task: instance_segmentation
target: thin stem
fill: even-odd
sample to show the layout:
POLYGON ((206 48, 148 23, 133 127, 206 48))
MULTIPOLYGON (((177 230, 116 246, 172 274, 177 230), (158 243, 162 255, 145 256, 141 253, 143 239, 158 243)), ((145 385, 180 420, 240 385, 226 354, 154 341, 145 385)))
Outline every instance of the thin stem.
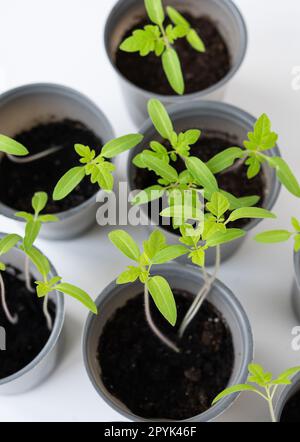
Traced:
POLYGON ((275 423, 277 422, 276 418, 273 404, 272 395, 271 396, 269 387, 267 388, 266 388, 268 400, 269 409, 271 417, 273 423, 275 423))
POLYGON ((25 262, 24 271, 26 287, 29 292, 33 293, 34 291, 34 290, 31 284, 30 269, 30 261, 28 256, 26 254, 25 258, 25 262))
POLYGON ((51 316, 48 309, 48 296, 47 294, 44 298, 43 307, 43 312, 46 319, 48 329, 51 331, 53 326, 53 324, 51 316))
POLYGON ((150 328, 153 332, 160 340, 164 344, 175 352, 178 353, 180 352, 179 348, 171 341, 160 332, 154 323, 151 314, 149 293, 147 288, 145 284, 144 289, 144 296, 145 312, 146 318, 150 328))
POLYGON ((16 325, 18 322, 18 316, 17 314, 13 315, 10 312, 6 302, 6 297, 5 286, 3 278, 1 272, 0 273, 0 281, 1 301, 3 309, 3 310, 7 319, 12 325, 16 325))
MULTIPOLYGON (((179 330, 179 335, 181 339, 187 328, 198 312, 206 298, 216 278, 220 268, 221 258, 221 249, 219 245, 216 248, 216 258, 215 269, 213 274, 211 278, 207 280, 205 276, 204 277, 205 282, 187 313, 183 321, 179 330)), ((206 269, 204 274, 206 274, 206 269)))
POLYGON ((43 158, 55 153, 63 148, 63 146, 56 146, 51 148, 50 148, 39 153, 34 155, 23 157, 16 157, 12 155, 7 155, 8 159, 13 162, 19 164, 24 164, 36 161, 43 158))

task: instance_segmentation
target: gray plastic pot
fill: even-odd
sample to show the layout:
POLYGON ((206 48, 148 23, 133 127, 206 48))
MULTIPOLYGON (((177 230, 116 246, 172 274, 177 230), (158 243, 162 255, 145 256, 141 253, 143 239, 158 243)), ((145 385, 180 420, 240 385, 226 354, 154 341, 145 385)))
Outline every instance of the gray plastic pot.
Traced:
POLYGON ((275 409, 275 414, 277 422, 280 422, 281 420, 282 413, 287 403, 296 393, 300 391, 300 373, 293 378, 292 383, 291 385, 288 385, 282 389, 278 397, 275 409))
MULTIPOLYGON (((32 389, 48 378, 51 373, 57 364, 58 359, 60 352, 61 336, 64 320, 65 309, 64 304, 64 296, 54 291, 49 297, 56 304, 56 315, 51 334, 48 341, 43 349, 37 357, 28 365, 16 373, 6 378, 0 379, 0 395, 9 395, 20 394, 32 389)), ((22 251, 15 247, 2 258, 4 263, 12 265, 23 272, 25 256, 22 251)), ((41 280, 41 276, 34 267, 30 267, 30 271, 37 280, 41 280)), ((51 264, 50 278, 57 276, 57 272, 51 264)), ((5 235, 0 234, 0 239, 5 235)), ((31 296, 37 296, 34 292, 31 296)), ((3 351, 3 357, 5 357, 5 351, 3 351)))
POLYGON ((247 48, 247 29, 243 18, 239 10, 231 0, 184 0, 166 0, 165 4, 191 13, 197 16, 209 16, 218 28, 228 45, 230 52, 232 63, 232 67, 230 71, 220 82, 205 90, 195 93, 179 96, 175 94, 170 96, 158 95, 142 89, 130 82, 120 72, 116 67, 115 62, 116 51, 120 44, 124 35, 140 18, 145 16, 144 0, 119 0, 111 12, 106 22, 104 38, 106 51, 111 62, 117 73, 128 110, 133 120, 137 126, 140 126, 147 117, 147 113, 146 106, 149 99, 155 97, 159 99, 166 105, 183 103, 185 101, 191 102, 193 100, 222 100, 228 84, 240 67, 244 59, 247 48))
MULTIPOLYGON (((108 392, 101 380, 101 370, 97 358, 97 350, 99 339, 107 321, 111 318, 116 310, 125 305, 128 300, 135 297, 143 291, 142 285, 138 282, 128 285, 117 285, 113 281, 100 295, 96 301, 99 312, 98 316, 89 315, 85 326, 83 341, 83 352, 86 369, 89 377, 94 387, 104 401, 120 414, 133 421, 144 421, 146 420, 134 414, 122 403, 108 392)), ((230 290, 219 281, 216 281, 208 297, 209 301, 221 312, 231 331, 233 339, 235 357, 233 371, 229 385, 243 383, 247 380, 248 371, 247 366, 253 359, 253 339, 249 321, 241 305, 230 290)), ((179 264, 162 265, 156 271, 168 280, 173 289, 182 289, 196 295, 204 281, 200 271, 192 266, 184 266, 179 264)), ((187 420, 187 422, 204 422, 213 421, 224 412, 233 403, 237 395, 222 400, 215 406, 204 413, 187 420)))
POLYGON ((292 301, 294 310, 299 320, 300 320, 300 252, 294 254, 294 261, 295 277, 293 286, 292 297, 292 301))
MULTIPOLYGON (((216 102, 205 101, 196 103, 185 103, 179 106, 172 106, 167 110, 173 122, 175 130, 178 132, 184 130, 197 128, 202 130, 202 135, 219 134, 227 135, 236 142, 236 145, 242 145, 243 141, 247 138, 247 133, 252 130, 255 120, 255 118, 239 108, 224 103, 216 102)), ((141 128, 140 133, 144 134, 144 139, 141 144, 130 152, 128 156, 127 171, 127 179, 129 184, 130 192, 135 191, 134 179, 137 169, 132 163, 133 158, 139 153, 149 147, 149 142, 154 140, 161 141, 160 137, 157 133, 149 118, 141 128)), ((281 186, 276 177, 276 172, 264 165, 264 171, 266 179, 266 195, 264 204, 264 208, 271 210, 276 202, 278 198, 281 186)), ((246 238, 242 238, 222 246, 221 251, 222 260, 226 260, 234 254, 244 242, 246 238)), ((162 228, 169 244, 178 244, 178 236, 162 228)), ((208 249, 206 256, 206 262, 208 266, 213 265, 215 261, 215 249, 208 249)), ((244 229, 249 232, 259 224, 260 220, 251 220, 244 229)), ((273 151, 265 152, 271 156, 281 156, 277 146, 273 151)), ((148 218, 147 206, 142 208, 145 220, 148 218)), ((151 224, 149 218, 147 224, 151 230, 158 227, 151 224)), ((185 263, 187 258, 185 257, 179 260, 185 263)))
MULTIPOLYGON (((11 90, 0 95, 0 132, 12 137, 18 132, 31 127, 37 123, 50 121, 61 120, 66 118, 80 121, 92 130, 105 143, 114 137, 114 132, 108 120, 99 108, 89 99, 80 93, 67 87, 53 84, 32 84, 11 90)), ((57 214, 60 220, 56 223, 50 223, 43 226, 41 236, 48 239, 68 239, 79 235, 91 227, 96 221, 96 212, 98 207, 96 201, 96 189, 95 195, 79 206, 57 214)), ((13 215, 16 211, 0 202, 0 214, 14 220, 20 220, 13 215)), ((57 181, 62 177, 58 176, 57 181)))

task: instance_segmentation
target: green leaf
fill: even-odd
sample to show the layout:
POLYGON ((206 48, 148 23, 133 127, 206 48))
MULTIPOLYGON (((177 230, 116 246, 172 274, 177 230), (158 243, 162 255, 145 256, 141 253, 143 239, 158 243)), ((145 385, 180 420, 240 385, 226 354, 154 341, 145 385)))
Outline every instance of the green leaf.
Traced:
POLYGON ((237 159, 243 158, 244 154, 245 154, 243 150, 237 147, 233 147, 227 149, 213 157, 213 158, 206 163, 208 167, 214 175, 221 172, 227 169, 233 165, 237 159))
POLYGON ((43 192, 36 192, 33 197, 32 200, 32 206, 36 215, 38 215, 46 206, 48 201, 48 197, 47 193, 43 192))
POLYGON ((23 250, 32 262, 39 272, 43 277, 47 277, 50 271, 50 264, 48 260, 39 250, 34 247, 30 248, 31 249, 26 249, 22 246, 21 245, 21 250, 23 250))
POLYGON ((155 99, 148 100, 148 111, 150 119, 151 119, 156 130, 164 139, 170 140, 173 132, 174 131, 172 122, 169 116, 165 107, 159 100, 155 99))
POLYGON ((201 135, 201 131, 197 129, 193 129, 186 131, 184 134, 184 138, 185 142, 189 145, 192 145, 196 143, 199 139, 201 135))
POLYGON ((202 186, 209 194, 213 194, 214 192, 218 192, 218 185, 217 181, 215 177, 205 163, 200 160, 199 158, 195 157, 191 157, 186 159, 186 165, 188 170, 198 185, 202 186))
POLYGON ((91 298, 86 292, 79 288, 73 285, 66 283, 61 283, 54 287, 54 290, 56 290, 63 293, 68 295, 74 298, 80 302, 92 312, 92 313, 97 314, 98 312, 97 307, 94 302, 91 298))
POLYGON ((53 194, 53 200, 58 201, 64 199, 68 195, 76 188, 86 175, 85 168, 83 167, 76 167, 71 169, 60 179, 55 188, 53 194))
POLYGON ((205 264, 205 252, 203 248, 200 248, 190 253, 189 257, 192 261, 193 264, 198 266, 202 268, 205 264))
POLYGON ((261 365, 252 363, 253 364, 249 364, 248 368, 249 372, 251 375, 251 382, 255 382, 257 384, 261 386, 265 386, 268 382, 269 383, 272 377, 269 373, 265 373, 263 368, 261 365))
POLYGON ((207 50, 203 41, 194 29, 190 29, 186 37, 188 42, 192 47, 192 48, 201 53, 203 53, 207 50))
POLYGON ((254 131, 249 133, 248 136, 249 141, 245 141, 244 145, 248 150, 253 151, 262 151, 269 150, 275 147, 278 138, 277 134, 271 131, 271 122, 269 118, 266 114, 263 114, 256 122, 254 126, 254 131))
POLYGON ((164 278, 160 276, 154 276, 147 281, 147 286, 152 297, 157 307, 160 312, 169 323, 173 326, 175 326, 177 319, 177 310, 175 301, 174 296, 168 282, 164 278))
POLYGON ((291 221, 292 225, 296 232, 300 233, 300 222, 294 217, 292 217, 291 221))
POLYGON ((292 383, 291 380, 292 377, 300 372, 300 366, 298 366, 289 369, 285 371, 278 376, 278 378, 273 381, 272 382, 273 385, 289 385, 292 383))
POLYGON ((33 221, 30 221, 26 224, 24 242, 24 246, 26 250, 30 249, 33 245, 35 241, 38 236, 42 226, 41 222, 36 220, 31 220, 33 221))
POLYGON ((175 92, 180 95, 183 95, 185 86, 184 85, 184 80, 182 72, 181 64, 177 52, 172 48, 167 48, 162 55, 162 62, 163 68, 168 80, 170 85, 175 92))
POLYGON ((28 222, 29 221, 33 220, 34 218, 34 216, 33 215, 26 212, 19 212, 15 213, 15 216, 19 218, 21 218, 28 222))
POLYGON ((147 13, 149 17, 152 22, 158 25, 162 25, 164 21, 165 17, 164 8, 163 10, 162 0, 145 0, 145 5, 147 13))
POLYGON ((247 391, 257 393, 258 391, 256 388, 250 385, 244 384, 239 384, 241 385, 236 385, 228 388, 226 389, 216 397, 212 403, 212 405, 214 405, 222 399, 233 394, 247 391))
POLYGON ((10 155, 20 156, 24 156, 28 154, 29 153, 27 149, 21 144, 9 137, 4 135, 0 134, 0 152, 3 152, 10 155))
POLYGON ((141 273, 141 269, 137 267, 129 267, 128 270, 127 270, 120 274, 116 282, 118 283, 116 284, 125 284, 135 282, 139 277, 141 273))
POLYGON ((295 176, 291 170, 288 164, 281 158, 277 157, 273 157, 268 159, 270 166, 276 169, 277 176, 279 180, 286 189, 293 195, 299 198, 300 196, 300 186, 295 176))
POLYGON ((169 246, 160 251, 156 253, 152 260, 153 265, 154 264, 163 264, 174 260, 182 256, 187 254, 189 251, 186 247, 179 245, 175 245, 173 246, 169 246))
POLYGON ((219 219, 220 218, 229 210, 230 206, 228 199, 219 192, 215 192, 212 196, 211 201, 206 204, 207 209, 214 215, 219 219))
POLYGON ((230 204, 230 210, 234 211, 233 210, 246 207, 250 207, 254 206, 259 202, 260 198, 259 196, 251 196, 239 198, 237 198, 233 195, 229 193, 222 190, 219 191, 228 199, 228 200, 230 204))
POLYGON ((166 247, 166 238, 164 234, 159 230, 154 230, 150 235, 148 240, 144 242, 144 250, 150 261, 155 255, 157 254, 156 253, 160 251, 166 247))
POLYGON ((10 251, 13 247, 15 247, 18 242, 22 239, 21 236, 20 236, 16 234, 9 234, 0 240, 0 255, 3 255, 10 251))
POLYGON ((143 161, 146 167, 153 171, 159 176, 168 181, 168 183, 172 183, 177 182, 178 178, 178 174, 175 168, 174 168, 168 164, 164 161, 146 151, 143 154, 143 161))
POLYGON ((4 263, 0 262, 0 271, 5 271, 6 269, 6 265, 4 263))
POLYGON ((241 208, 236 210, 232 212, 228 220, 228 222, 232 222, 236 221, 240 219, 276 219, 276 215, 265 209, 253 207, 248 207, 246 208, 241 208))
POLYGON ((50 215, 42 215, 38 217, 38 220, 43 223, 58 222, 59 220, 59 218, 57 216, 49 214, 50 215))
POLYGON ((271 231, 267 231, 256 235, 254 239, 258 242, 261 243, 279 243, 288 241, 293 235, 293 234, 287 231, 283 230, 275 230, 271 231))
POLYGON ((176 25, 184 26, 188 28, 190 28, 190 24, 189 23, 176 9, 170 6, 167 6, 166 11, 167 9, 167 13, 171 21, 176 25))
POLYGON ((134 205, 142 205, 147 203, 158 199, 162 197, 165 191, 166 190, 162 187, 158 185, 154 186, 152 186, 140 192, 132 199, 131 203, 134 205))
POLYGON ((112 243, 126 256, 131 259, 138 262, 140 257, 140 251, 138 246, 132 237, 126 232, 122 230, 116 230, 109 233, 109 238, 112 243))
POLYGON ((210 237, 205 244, 209 247, 215 247, 218 245, 220 245, 231 242, 240 238, 244 237, 246 234, 246 232, 240 229, 227 229, 227 231, 223 233, 224 232, 219 232, 210 237))
POLYGON ((261 164, 257 157, 250 157, 246 162, 245 164, 249 166, 247 172, 247 178, 250 180, 254 178, 254 177, 258 175, 261 169, 261 164))
POLYGON ((294 243, 294 249, 297 254, 300 250, 300 234, 299 234, 295 236, 294 243))
POLYGON ((174 218, 179 222, 180 220, 180 225, 184 224, 186 220, 200 220, 203 218, 203 214, 199 208, 190 206, 188 205, 173 205, 175 206, 168 207, 161 211, 160 216, 163 217, 170 218, 174 218))
POLYGON ((139 134, 130 134, 115 139, 110 141, 103 146, 101 153, 102 156, 109 159, 116 157, 116 156, 137 146, 143 139, 143 135, 139 134))

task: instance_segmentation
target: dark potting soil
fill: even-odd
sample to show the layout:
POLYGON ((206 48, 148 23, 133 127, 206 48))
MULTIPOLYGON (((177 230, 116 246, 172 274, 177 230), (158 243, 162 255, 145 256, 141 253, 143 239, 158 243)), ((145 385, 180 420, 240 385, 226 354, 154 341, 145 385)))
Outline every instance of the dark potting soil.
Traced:
MULTIPOLYGON (((178 344, 181 350, 180 354, 175 353, 160 342, 150 329, 145 318, 142 294, 128 302, 123 308, 119 309, 105 327, 99 343, 98 358, 101 368, 103 382, 109 392, 127 406, 132 412, 141 417, 151 419, 160 419, 181 420, 193 417, 209 409, 213 400, 228 384, 233 369, 234 353, 231 332, 221 315, 210 303, 206 302, 178 344)), ((188 292, 174 290, 178 311, 178 325, 174 329, 165 321, 151 301, 151 308, 154 321, 161 331, 175 342, 177 338, 178 328, 193 299, 188 292)))
MULTIPOLYGON (((231 59, 227 45, 214 23, 207 17, 194 17, 189 14, 183 14, 205 43, 206 49, 206 53, 199 53, 191 47, 184 37, 176 41, 174 46, 178 53, 182 66, 185 82, 185 93, 187 94, 202 91, 216 84, 226 76, 231 68, 231 59)), ((167 80, 162 68, 161 58, 152 53, 145 57, 141 57, 138 53, 127 53, 118 49, 116 56, 116 65, 118 69, 130 82, 143 89, 157 94, 166 95, 175 95, 167 80)), ((130 36, 134 30, 142 28, 150 22, 145 19, 141 19, 137 24, 124 35, 120 43, 126 38, 130 36)))
POLYGON ((59 213, 75 207, 83 203, 96 193, 95 185, 91 183, 88 177, 67 197, 61 201, 52 201, 52 193, 59 179, 71 168, 79 165, 79 158, 74 149, 74 144, 83 144, 95 149, 97 153, 101 153, 102 142, 90 129, 80 122, 66 119, 62 121, 54 121, 43 124, 39 124, 26 131, 15 135, 14 138, 28 148, 30 156, 52 147, 62 146, 61 150, 39 160, 24 164, 16 164, 5 157, 0 164, 0 201, 15 210, 32 212, 31 200, 34 193, 40 191, 48 192, 49 200, 44 213, 59 213))
POLYGON ((297 393, 289 400, 284 408, 280 421, 284 423, 300 423, 300 391, 297 393))
MULTIPOLYGON (((0 351, 0 379, 2 379, 16 373, 25 367, 35 359, 42 350, 47 342, 51 333, 48 329, 43 311, 43 300, 38 298, 36 294, 28 291, 23 280, 20 279, 21 275, 19 271, 12 267, 8 267, 6 271, 2 273, 5 285, 7 304, 12 315, 17 314, 19 319, 17 325, 12 325, 7 319, 3 311, 2 307, 0 307, 0 326, 4 328, 6 332, 6 351, 0 351)), ((53 302, 49 301, 49 311, 54 321, 55 316, 55 306, 53 302)))
MULTIPOLYGON (((228 192, 239 198, 242 197, 257 195, 261 198, 257 206, 263 207, 265 196, 266 183, 263 170, 254 178, 250 180, 247 177, 247 166, 244 165, 234 170, 216 175, 220 189, 228 192)), ((202 136, 196 144, 191 147, 190 154, 201 159, 202 161, 207 162, 213 157, 222 151, 230 147, 238 146, 237 141, 231 136, 221 133, 217 133, 213 134, 208 132, 202 132, 202 136)), ((157 174, 146 169, 136 169, 136 174, 134 178, 134 184, 136 189, 142 190, 157 183, 157 174)), ((176 163, 171 163, 174 168, 179 172, 185 170, 184 162, 179 158, 176 163)), ((241 228, 248 224, 248 220, 240 220, 231 224, 232 227, 241 228)), ((159 224, 167 230, 174 232, 172 225, 163 225, 163 220, 159 216, 159 224)), ((163 207, 163 201, 159 202, 160 207, 152 207, 155 213, 160 213, 163 207)), ((149 204, 149 215, 151 212, 151 204, 149 204)), ((164 217, 164 223, 169 222, 164 217)))

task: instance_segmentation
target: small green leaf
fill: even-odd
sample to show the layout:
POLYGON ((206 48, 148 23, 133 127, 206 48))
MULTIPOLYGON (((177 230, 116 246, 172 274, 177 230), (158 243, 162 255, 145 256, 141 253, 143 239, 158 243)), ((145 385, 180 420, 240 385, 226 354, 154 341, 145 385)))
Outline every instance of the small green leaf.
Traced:
POLYGON ((188 21, 174 8, 170 6, 167 6, 166 11, 167 9, 167 13, 171 21, 176 25, 184 26, 188 28, 190 28, 190 25, 188 21))
POLYGON ((145 0, 145 6, 149 17, 152 22, 158 25, 162 25, 164 21, 165 17, 164 8, 163 10, 162 0, 145 0))
POLYGON ((232 222, 236 221, 240 219, 276 219, 276 215, 265 209, 253 207, 248 207, 246 208, 241 208, 236 210, 232 212, 228 220, 228 222, 232 222))
POLYGON ((214 192, 218 192, 218 185, 217 181, 215 177, 205 163, 200 160, 199 158, 195 157, 191 157, 186 159, 186 165, 188 170, 198 185, 202 186, 209 194, 213 194, 214 192))
POLYGON ((73 191, 80 183, 86 175, 85 168, 83 167, 76 167, 71 169, 60 179, 55 188, 53 194, 53 200, 58 201, 63 199, 73 191))
POLYGON ((47 193, 43 192, 38 192, 36 193, 35 193, 32 199, 32 206, 36 215, 38 215, 46 206, 48 201, 48 197, 47 193))
POLYGON ((18 212, 14 214, 16 215, 15 216, 19 218, 21 218, 26 221, 30 221, 34 219, 34 215, 30 214, 26 212, 18 212))
POLYGON ((18 242, 22 239, 21 236, 20 236, 16 234, 9 234, 0 240, 0 256, 5 254, 9 252, 13 247, 15 247, 18 242))
POLYGON ((172 326, 175 326, 177 319, 177 310, 175 301, 174 296, 168 282, 164 278, 160 276, 154 276, 147 281, 147 286, 152 297, 159 311, 172 326))
POLYGON ((144 250, 150 261, 155 255, 157 254, 156 253, 162 250, 166 247, 166 238, 164 234, 159 230, 154 230, 150 235, 148 240, 144 242, 144 250))
POLYGON ((224 232, 219 232, 213 235, 207 240, 206 245, 209 247, 215 247, 218 245, 220 245, 234 241, 243 237, 246 235, 246 232, 240 229, 227 229, 227 231, 223 233, 224 232))
POLYGON ((140 257, 140 251, 138 246, 132 237, 126 232, 122 230, 116 230, 109 233, 109 238, 112 243, 126 256, 131 259, 138 262, 140 257))
POLYGON ((253 364, 249 364, 248 369, 251 376, 251 382, 254 382, 260 386, 264 386, 268 383, 269 383, 272 377, 267 373, 265 373, 263 368, 261 365, 252 363, 253 364), (268 379, 266 379, 266 374, 267 376, 268 379))
POLYGON ((293 235, 293 234, 287 231, 283 230, 275 230, 271 231, 267 231, 256 235, 254 239, 258 242, 261 243, 279 243, 288 241, 293 235))
POLYGON ((143 161, 146 167, 153 171, 159 176, 171 183, 177 182, 178 178, 178 174, 175 168, 174 168, 168 164, 164 161, 146 151, 143 154, 143 161))
POLYGON ((228 200, 230 204, 230 210, 232 211, 241 208, 250 207, 254 206, 259 202, 260 198, 259 196, 251 196, 239 198, 237 198, 233 195, 229 193, 222 190, 220 190, 220 191, 228 200))
POLYGON ((73 285, 66 283, 61 283, 54 287, 54 290, 56 290, 63 293, 68 295, 74 298, 80 302, 92 312, 93 313, 97 315, 98 311, 97 307, 94 302, 91 298, 86 292, 79 288, 73 285))
POLYGON ((179 245, 175 245, 173 246, 169 246, 160 251, 156 253, 152 260, 153 265, 154 264, 163 264, 174 260, 182 256, 187 254, 189 251, 186 247, 179 245))
POLYGON ((31 249, 26 249, 22 246, 21 245, 21 250, 23 250, 32 262, 39 272, 43 277, 47 277, 50 271, 50 264, 48 260, 39 250, 34 247, 30 248, 31 249))
POLYGON ((212 403, 212 405, 214 405, 222 399, 233 394, 247 391, 257 393, 258 391, 256 388, 250 385, 244 384, 239 384, 241 385, 236 385, 228 388, 226 389, 216 397, 212 403))
POLYGON ((257 157, 250 157, 246 162, 245 164, 249 166, 247 172, 247 178, 250 180, 257 176, 259 173, 261 169, 261 164, 257 157))
POLYGON ((120 274, 118 278, 117 279, 117 284, 125 284, 135 282, 139 277, 141 273, 141 269, 137 267, 129 267, 128 270, 127 270, 120 274))
POLYGON ((276 169, 277 176, 279 180, 286 189, 293 195, 299 198, 300 196, 300 186, 295 176, 291 170, 289 166, 282 158, 276 157, 270 157, 268 161, 271 167, 276 169))
POLYGON ((162 55, 162 63, 164 71, 171 86, 174 91, 179 95, 183 95, 184 91, 184 80, 182 72, 181 64, 176 51, 172 48, 167 48, 162 55))
POLYGON ((143 135, 139 134, 130 134, 115 139, 110 141, 103 146, 101 153, 103 157, 110 159, 116 157, 116 156, 137 146, 143 139, 143 135))
POLYGON ((43 223, 58 222, 59 220, 59 218, 57 216, 49 214, 50 215, 42 215, 38 217, 38 220, 43 223))
POLYGON ((213 157, 211 160, 206 163, 208 167, 211 171, 213 174, 217 174, 227 169, 233 165, 237 159, 241 159, 244 155, 244 151, 241 149, 237 147, 233 147, 227 149, 213 157))
POLYGON ((6 265, 4 263, 0 262, 0 271, 5 271, 6 269, 6 265))
POLYGON ((293 382, 291 382, 291 378, 300 372, 300 366, 298 366, 289 369, 285 371, 278 376, 278 378, 273 381, 272 382, 273 385, 281 385, 279 384, 285 385, 289 385, 293 382))
POLYGON ((24 242, 24 246, 26 250, 29 250, 33 245, 35 241, 38 236, 42 226, 41 222, 36 220, 31 220, 33 221, 30 221, 26 224, 24 242))
POLYGON ((295 236, 294 241, 294 249, 297 254, 300 250, 300 234, 299 234, 295 236))
POLYGON ((201 53, 203 53, 207 50, 203 41, 194 29, 190 29, 186 37, 188 42, 192 47, 192 48, 201 53))
POLYGON ((156 185, 148 188, 140 192, 132 199, 131 203, 134 205, 142 205, 161 198, 166 190, 164 188, 158 185, 156 185))
POLYGON ((205 264, 205 252, 203 248, 198 248, 198 249, 190 253, 189 257, 192 261, 193 264, 198 266, 202 268, 205 264))
POLYGON ((219 219, 220 218, 229 210, 230 206, 230 204, 227 198, 219 192, 215 192, 212 196, 211 201, 206 204, 207 209, 214 215, 219 219))
POLYGON ((294 217, 293 216, 291 221, 292 225, 296 232, 300 233, 300 222, 294 217))
POLYGON ((24 156, 28 154, 29 153, 27 149, 21 144, 9 137, 4 135, 0 134, 0 152, 3 152, 10 155, 20 156, 24 156))
POLYGON ((160 135, 165 139, 170 140, 174 130, 173 125, 165 107, 159 100, 155 99, 148 100, 148 110, 149 116, 152 121, 155 128, 160 135))

